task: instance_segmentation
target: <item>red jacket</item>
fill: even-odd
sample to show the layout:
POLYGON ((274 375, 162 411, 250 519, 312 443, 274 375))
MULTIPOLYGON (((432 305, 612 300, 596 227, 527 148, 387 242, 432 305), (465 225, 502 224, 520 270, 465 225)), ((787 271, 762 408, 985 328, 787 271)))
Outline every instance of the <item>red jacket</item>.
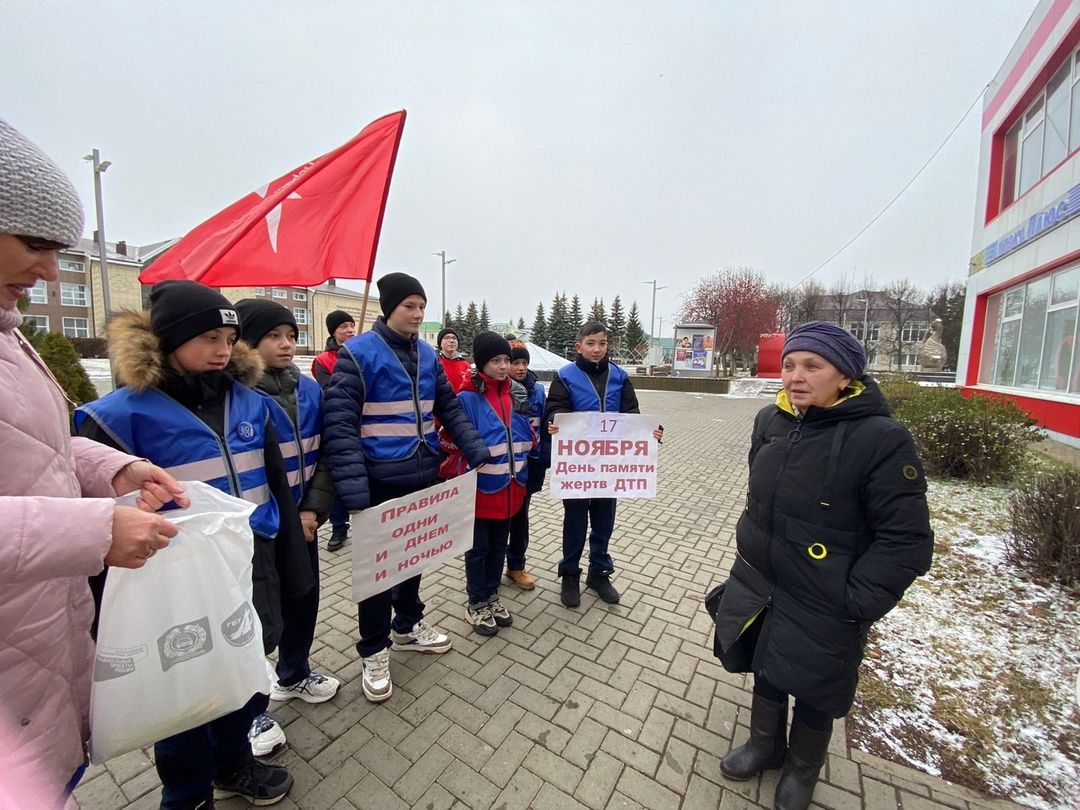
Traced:
MULTIPOLYGON (((526 487, 511 478, 509 485, 499 492, 488 494, 476 491, 476 519, 504 520, 513 517, 522 507, 526 492, 526 487)), ((512 381, 508 378, 500 382, 479 373, 463 376, 459 393, 464 391, 479 392, 475 382, 478 378, 483 384, 483 397, 488 402, 505 425, 509 425, 514 406, 510 391, 512 381)), ((440 471, 444 479, 465 473, 468 464, 459 448, 449 443, 450 453, 440 471)), ((441 431, 444 448, 450 440, 441 431)), ((537 439, 534 435, 534 448, 537 439)))
POLYGON ((438 357, 444 369, 447 379, 456 394, 461 390, 466 378, 469 374, 471 369, 471 365, 470 361, 463 357, 447 358, 439 351, 438 357))

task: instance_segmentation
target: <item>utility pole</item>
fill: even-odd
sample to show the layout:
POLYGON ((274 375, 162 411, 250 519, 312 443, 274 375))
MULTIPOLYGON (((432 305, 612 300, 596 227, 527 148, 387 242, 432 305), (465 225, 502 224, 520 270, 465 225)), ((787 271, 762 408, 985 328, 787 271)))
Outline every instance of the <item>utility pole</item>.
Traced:
POLYGON ((652 346, 654 337, 655 317, 656 295, 658 290, 666 289, 666 286, 657 286, 657 280, 642 282, 652 286, 652 294, 650 320, 649 336, 650 340, 649 345, 652 346))
POLYGON ((111 297, 108 272, 103 206, 102 185, 101 176, 111 165, 111 161, 101 161, 99 150, 95 147, 90 154, 84 156, 84 160, 91 161, 93 166, 95 193, 97 228, 97 239, 102 287, 102 297, 105 319, 107 320, 111 311, 111 297))
MULTIPOLYGON (((438 252, 433 252, 432 255, 441 257, 441 275, 442 309, 439 320, 442 322, 447 311, 446 304, 446 268, 448 264, 454 263, 456 260, 455 258, 447 259, 445 250, 438 252)), ((448 324, 442 323, 444 329, 448 324)))

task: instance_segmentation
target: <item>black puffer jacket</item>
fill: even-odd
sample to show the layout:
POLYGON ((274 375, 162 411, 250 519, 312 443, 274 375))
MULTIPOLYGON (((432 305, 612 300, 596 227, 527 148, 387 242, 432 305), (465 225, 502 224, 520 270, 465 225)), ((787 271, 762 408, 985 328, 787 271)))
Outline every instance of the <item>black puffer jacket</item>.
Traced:
POLYGON ((812 407, 800 418, 783 393, 756 417, 749 456, 750 471, 747 506, 737 525, 737 556, 715 621, 724 664, 735 671, 753 671, 778 688, 838 718, 850 710, 869 625, 892 609, 915 578, 929 571, 933 548, 923 469, 908 430, 892 419, 876 383, 865 377, 853 384, 852 394, 828 409, 812 407), (752 660, 736 661, 742 645, 755 637, 752 660))
MULTIPOLYGON (((294 363, 283 369, 266 368, 258 380, 256 387, 273 398, 283 408, 295 427, 298 423, 298 411, 296 390, 300 383, 301 372, 294 363)), ((326 520, 334 500, 334 489, 331 475, 325 461, 325 454, 321 453, 312 477, 305 489, 304 495, 299 506, 299 511, 310 511, 315 513, 320 524, 326 520)))
MULTIPOLYGON (((333 478, 336 493, 350 511, 368 508, 371 504, 371 481, 386 488, 402 488, 406 491, 416 491, 438 482, 438 471, 445 454, 432 451, 426 442, 421 441, 412 455, 404 459, 376 462, 367 459, 362 448, 360 428, 366 393, 362 376, 351 352, 345 347, 339 354, 325 399, 323 439, 325 456, 333 478)), ((435 360, 437 376, 433 413, 474 468, 490 459, 487 446, 463 410, 447 380, 441 365, 435 360)), ((380 316, 373 328, 388 344, 413 380, 417 380, 418 364, 417 338, 406 339, 393 332, 380 316)))

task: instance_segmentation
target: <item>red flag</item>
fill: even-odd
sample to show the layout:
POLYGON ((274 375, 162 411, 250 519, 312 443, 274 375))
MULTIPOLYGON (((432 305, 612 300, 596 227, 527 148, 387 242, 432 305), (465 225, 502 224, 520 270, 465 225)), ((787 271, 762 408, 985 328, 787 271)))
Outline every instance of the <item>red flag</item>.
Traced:
POLYGON ((140 281, 147 284, 169 279, 191 279, 210 286, 265 286, 282 285, 315 286, 330 278, 371 279, 390 182, 406 114, 404 110, 373 121, 348 143, 261 187, 196 227, 140 274, 140 281))

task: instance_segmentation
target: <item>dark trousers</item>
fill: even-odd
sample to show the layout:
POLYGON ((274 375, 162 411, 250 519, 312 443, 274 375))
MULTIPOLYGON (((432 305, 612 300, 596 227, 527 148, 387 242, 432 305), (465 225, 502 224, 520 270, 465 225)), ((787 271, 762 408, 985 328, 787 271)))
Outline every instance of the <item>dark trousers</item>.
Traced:
POLYGON ((526 553, 529 542, 529 506, 531 501, 532 493, 527 493, 521 508, 510 520, 509 539, 506 556, 506 566, 508 570, 524 570, 526 561, 526 553))
POLYGON ((160 806, 162 810, 189 810, 212 795, 212 781, 216 778, 229 777, 253 757, 247 735, 253 720, 260 712, 260 706, 265 706, 266 695, 256 695, 243 707, 211 722, 159 741, 154 745, 156 769, 163 786, 160 806))
MULTIPOLYGON (((794 707, 794 715, 810 728, 822 732, 831 732, 833 725, 833 719, 830 715, 811 706, 802 700, 796 699, 794 707)), ((787 694, 775 687, 769 682, 755 674, 754 679, 754 693, 774 702, 781 702, 787 698, 787 694)))
POLYGON ((497 597, 499 584, 506 558, 508 534, 510 530, 510 519, 492 519, 476 518, 474 524, 473 546, 464 555, 467 593, 470 605, 474 607, 487 604, 497 597))
MULTIPOLYGON (((306 595, 299 597, 283 597, 282 604, 283 627, 278 646, 279 659, 276 668, 279 683, 284 686, 292 686, 306 679, 311 672, 309 658, 314 637, 320 598, 320 588, 317 584, 306 595)), ((319 577, 318 538, 306 544, 317 583, 319 577)))
POLYGON ((581 556, 584 550, 587 534, 589 545, 589 575, 607 575, 614 571, 613 561, 608 552, 608 544, 614 527, 616 499, 593 498, 589 499, 564 499, 563 544, 563 557, 558 566, 558 575, 579 574, 581 556))
POLYGON ((335 498, 332 504, 329 514, 329 520, 332 530, 348 530, 350 523, 350 517, 349 512, 341 498, 335 498))

